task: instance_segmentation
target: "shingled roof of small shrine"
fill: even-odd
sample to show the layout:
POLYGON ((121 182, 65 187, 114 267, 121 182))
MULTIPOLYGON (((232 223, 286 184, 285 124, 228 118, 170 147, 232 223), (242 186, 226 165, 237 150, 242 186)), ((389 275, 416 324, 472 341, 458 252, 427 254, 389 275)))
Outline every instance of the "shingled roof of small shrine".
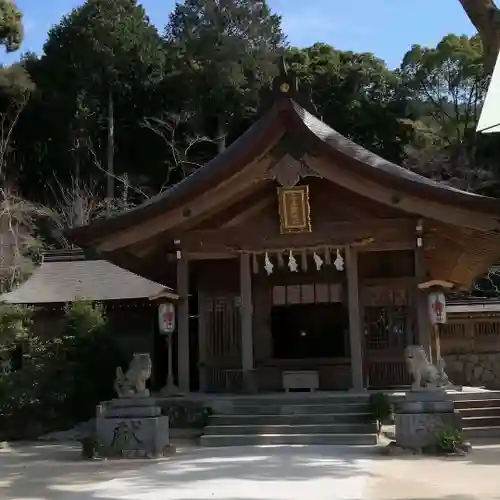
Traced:
POLYGON ((159 283, 154 282, 133 273, 104 260, 86 260, 75 252, 72 259, 68 253, 59 259, 53 255, 49 255, 27 280, 16 289, 0 296, 0 301, 12 304, 45 304, 66 303, 81 299, 97 301, 128 300, 133 299, 148 299, 159 295, 176 300, 179 296, 171 289, 159 283))

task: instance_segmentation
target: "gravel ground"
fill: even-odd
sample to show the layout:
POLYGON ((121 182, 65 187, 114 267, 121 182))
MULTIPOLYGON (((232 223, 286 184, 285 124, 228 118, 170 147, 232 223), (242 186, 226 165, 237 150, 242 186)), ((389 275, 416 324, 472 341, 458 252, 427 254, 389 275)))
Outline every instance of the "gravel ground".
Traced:
POLYGON ((0 449, 0 499, 5 500, 260 500, 303 500, 307 498, 314 500, 500 500, 500 476, 497 472, 500 461, 500 445, 478 445, 468 457, 434 458, 418 456, 384 457, 370 447, 347 448, 326 446, 201 448, 181 445, 176 455, 162 461, 132 460, 80 461, 78 444, 37 443, 17 445, 0 449))

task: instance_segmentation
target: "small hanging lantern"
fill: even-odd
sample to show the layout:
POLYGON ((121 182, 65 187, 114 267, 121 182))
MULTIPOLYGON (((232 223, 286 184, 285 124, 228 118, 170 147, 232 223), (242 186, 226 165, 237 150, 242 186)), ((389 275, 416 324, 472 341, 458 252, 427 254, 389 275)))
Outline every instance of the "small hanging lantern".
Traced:
POLYGON ((344 269, 344 260, 338 248, 336 251, 336 258, 334 262, 334 265, 338 272, 345 270, 344 269))
POLYGON ((313 254, 313 259, 316 266, 317 271, 320 271, 321 267, 322 267, 324 262, 319 255, 315 252, 313 254))
POLYGON ((293 272, 298 272, 298 265, 296 260, 291 250, 290 249, 289 255, 288 266, 290 271, 293 272))
POLYGON ((430 321, 432 325, 445 324, 447 319, 446 316, 446 299, 444 293, 441 291, 432 291, 428 296, 428 303, 429 315, 430 321))
POLYGON ((165 334, 172 334, 175 330, 175 306, 171 303, 161 303, 158 307, 158 321, 160 333, 165 334))
POLYGON ((268 275, 271 275, 273 271, 274 267, 274 266, 269 257, 268 252, 265 253, 264 268, 268 275))

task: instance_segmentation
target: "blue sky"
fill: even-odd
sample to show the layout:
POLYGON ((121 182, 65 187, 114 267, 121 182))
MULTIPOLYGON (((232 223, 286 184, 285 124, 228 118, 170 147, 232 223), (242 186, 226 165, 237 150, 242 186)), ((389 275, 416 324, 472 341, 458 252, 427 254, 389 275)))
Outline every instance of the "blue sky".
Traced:
MULTIPOLYGON (((387 62, 390 67, 398 66, 402 57, 412 44, 434 45, 447 33, 473 34, 474 30, 457 0, 269 0, 272 9, 282 15, 284 29, 292 45, 306 46, 318 41, 328 43, 339 49, 372 52, 387 62)), ((48 30, 52 25, 57 24, 60 17, 83 2, 76 0, 17 0, 17 5, 23 10, 26 35, 22 51, 34 51, 40 53, 48 30)), ((176 0, 141 0, 152 22, 162 29, 176 0)), ((6 63, 17 59, 19 55, 6 55, 0 52, 0 62, 6 63)))

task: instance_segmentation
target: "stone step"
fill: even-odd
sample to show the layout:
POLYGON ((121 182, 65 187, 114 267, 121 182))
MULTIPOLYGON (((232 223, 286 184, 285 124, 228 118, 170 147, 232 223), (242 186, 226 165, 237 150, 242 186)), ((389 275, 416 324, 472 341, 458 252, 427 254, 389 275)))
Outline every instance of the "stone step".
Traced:
POLYGON ((460 410, 464 409, 477 408, 493 407, 500 408, 500 399, 479 399, 475 400, 469 400, 455 401, 455 408, 460 410))
POLYGON ((215 425, 219 426, 230 425, 296 425, 319 424, 352 423, 369 423, 372 419, 370 413, 330 413, 326 414, 313 414, 291 415, 278 415, 274 414, 266 415, 222 415, 218 414, 212 415, 209 419, 209 425, 215 425))
POLYGON ((474 446, 474 439, 488 439, 488 442, 492 441, 500 441, 500 426, 482 426, 480 427, 468 427, 463 429, 463 435, 466 440, 471 441, 474 446))
POLYGON ((468 428, 487 427, 491 427, 500 426, 500 416, 480 416, 476 417, 464 417, 462 420, 462 424, 464 429, 468 428))
POLYGON ((346 413, 351 414, 368 412, 368 408, 366 403, 358 403, 340 404, 284 404, 262 405, 238 405, 223 411, 224 414, 239 415, 297 415, 320 414, 329 414, 346 413))
POLYGON ((483 417, 496 416, 500 416, 500 407, 489 407, 462 408, 459 409, 460 413, 463 417, 483 417))
POLYGON ((235 396, 227 399, 235 406, 243 406, 290 405, 337 405, 367 403, 369 402, 369 393, 338 393, 340 394, 292 392, 294 393, 279 393, 270 395, 256 396, 235 396))
POLYGON ((201 445, 211 447, 257 445, 377 445, 377 438, 376 434, 358 434, 340 433, 338 434, 252 434, 245 435, 241 434, 229 435, 201 435, 200 442, 201 445))
POLYGON ((458 391, 450 393, 450 397, 455 401, 459 401, 470 400, 468 401, 477 400, 500 399, 500 391, 482 391, 474 392, 466 391, 462 392, 458 391))
POLYGON ((247 435, 252 434, 256 435, 299 434, 372 434, 376 433, 376 423, 368 424, 345 423, 343 424, 319 424, 285 425, 232 425, 214 426, 210 425, 204 428, 204 435, 247 435))

